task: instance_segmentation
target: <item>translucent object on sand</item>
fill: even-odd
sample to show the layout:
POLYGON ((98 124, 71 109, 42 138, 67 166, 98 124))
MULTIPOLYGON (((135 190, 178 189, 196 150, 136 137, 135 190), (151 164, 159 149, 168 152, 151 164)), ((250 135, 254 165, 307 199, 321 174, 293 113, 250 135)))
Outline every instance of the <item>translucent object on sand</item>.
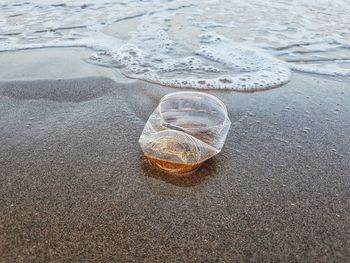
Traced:
POLYGON ((195 169, 208 159, 219 153, 223 146, 231 123, 228 117, 226 106, 216 97, 202 92, 177 92, 166 95, 162 98, 159 104, 149 118, 140 137, 139 142, 145 155, 152 163, 161 168, 170 172, 179 173, 184 173, 189 172, 195 169))

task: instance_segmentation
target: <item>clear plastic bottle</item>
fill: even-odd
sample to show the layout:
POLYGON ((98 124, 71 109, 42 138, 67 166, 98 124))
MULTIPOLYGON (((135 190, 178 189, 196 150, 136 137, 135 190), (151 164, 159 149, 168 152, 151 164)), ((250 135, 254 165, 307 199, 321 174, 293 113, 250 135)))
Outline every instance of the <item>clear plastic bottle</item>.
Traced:
POLYGON ((139 142, 146 157, 155 165, 167 171, 175 173, 186 173, 194 170, 207 160, 220 152, 225 141, 231 123, 228 117, 226 106, 216 97, 202 92, 175 92, 167 95, 162 98, 159 104, 149 118, 140 137, 139 142))

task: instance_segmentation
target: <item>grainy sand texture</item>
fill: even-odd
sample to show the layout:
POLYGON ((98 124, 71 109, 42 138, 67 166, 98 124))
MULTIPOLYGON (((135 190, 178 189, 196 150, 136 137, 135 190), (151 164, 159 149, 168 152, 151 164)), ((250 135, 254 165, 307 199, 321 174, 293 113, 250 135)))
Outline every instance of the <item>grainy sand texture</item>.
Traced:
POLYGON ((2 81, 0 87, 0 262, 75 262, 79 261, 154 262, 240 262, 244 261, 269 262, 348 262, 350 258, 350 91, 348 81, 294 73, 291 82, 283 87, 268 91, 249 94, 223 91, 205 91, 219 97, 227 106, 232 125, 222 152, 191 175, 179 177, 169 175, 151 166, 144 157, 137 142, 148 117, 157 105, 161 96, 179 89, 166 88, 141 82, 123 83, 104 77, 75 78, 71 79, 2 81))

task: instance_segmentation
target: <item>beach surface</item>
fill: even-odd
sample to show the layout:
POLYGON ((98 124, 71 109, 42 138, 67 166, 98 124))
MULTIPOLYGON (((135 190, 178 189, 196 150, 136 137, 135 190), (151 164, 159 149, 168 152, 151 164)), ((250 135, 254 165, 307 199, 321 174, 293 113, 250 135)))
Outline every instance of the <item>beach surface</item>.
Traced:
POLYGON ((80 60, 83 51, 79 49, 65 49, 73 54, 52 60, 51 55, 59 51, 25 51, 0 54, 0 58, 10 61, 16 56, 25 57, 37 55, 42 61, 27 59, 20 66, 1 71, 0 100, 0 262, 76 262, 80 261, 157 262, 288 262, 350 262, 350 80, 294 73, 290 82, 282 87, 263 92, 243 93, 228 91, 205 91, 218 97, 226 104, 232 124, 223 151, 191 175, 181 177, 167 174, 151 166, 144 157, 137 141, 147 120, 163 95, 180 90, 126 79, 106 68, 100 71, 80 60), (56 61, 58 65, 46 66, 45 61, 56 61))

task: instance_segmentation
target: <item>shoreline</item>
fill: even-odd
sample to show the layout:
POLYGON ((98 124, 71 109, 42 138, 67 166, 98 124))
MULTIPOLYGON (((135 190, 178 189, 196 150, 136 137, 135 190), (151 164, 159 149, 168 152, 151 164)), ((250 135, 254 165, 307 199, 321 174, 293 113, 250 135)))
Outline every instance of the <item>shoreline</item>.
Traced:
POLYGON ((49 48, 28 49, 15 51, 6 51, 0 52, 0 61, 5 61, 7 62, 0 65, 0 81, 36 80, 45 80, 66 79, 90 77, 106 77, 120 83, 128 83, 133 81, 126 78, 117 70, 103 67, 84 62, 93 52, 93 50, 85 47, 51 47, 49 48))

